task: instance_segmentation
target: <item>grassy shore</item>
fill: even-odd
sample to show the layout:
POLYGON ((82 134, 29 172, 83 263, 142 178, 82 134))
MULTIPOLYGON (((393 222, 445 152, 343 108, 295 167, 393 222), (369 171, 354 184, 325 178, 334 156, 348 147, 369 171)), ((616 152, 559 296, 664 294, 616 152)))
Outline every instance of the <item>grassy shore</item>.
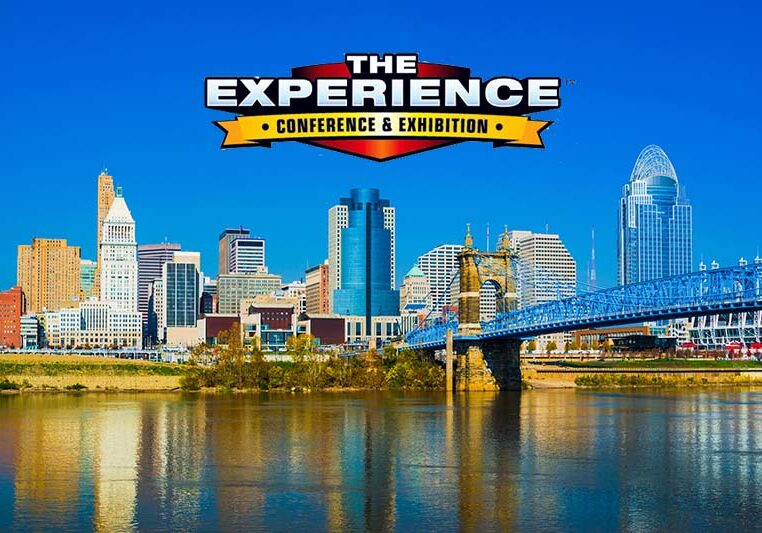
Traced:
POLYGON ((12 391, 17 390, 73 391, 92 390, 134 390, 157 391, 179 389, 180 379, 187 370, 181 365, 85 356, 75 356, 32 354, 2 354, 0 358, 0 390, 12 391))
POLYGON ((529 363, 524 366, 523 376, 529 386, 535 388, 572 388, 576 387, 593 388, 654 387, 666 388, 716 386, 723 385, 762 386, 762 363, 750 360, 680 359, 630 359, 628 360, 596 361, 554 361, 539 363, 529 363))
POLYGON ((733 370, 762 369, 762 362, 751 360, 731 360, 697 359, 631 359, 627 360, 599 361, 555 361, 549 364, 565 368, 594 369, 602 368, 607 369, 680 369, 703 370, 717 370, 728 369, 733 370))
POLYGON ((184 365, 83 356, 67 356, 34 354, 0 355, 0 392, 37 391, 157 391, 165 390, 208 391, 321 390, 437 389, 444 388, 444 370, 434 362, 413 352, 397 354, 393 349, 387 357, 375 351, 353 358, 333 357, 323 360, 307 355, 297 356, 297 362, 269 362, 240 353, 219 357, 216 365, 206 366, 188 364, 184 365))

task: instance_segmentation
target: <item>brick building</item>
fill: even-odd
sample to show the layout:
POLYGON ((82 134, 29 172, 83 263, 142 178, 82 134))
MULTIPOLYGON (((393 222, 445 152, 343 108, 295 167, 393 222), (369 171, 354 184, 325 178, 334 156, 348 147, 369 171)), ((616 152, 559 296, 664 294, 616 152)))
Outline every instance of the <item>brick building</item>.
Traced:
POLYGON ((0 346, 15 348, 21 347, 21 316, 25 313, 24 296, 21 287, 16 286, 6 291, 0 293, 0 346))

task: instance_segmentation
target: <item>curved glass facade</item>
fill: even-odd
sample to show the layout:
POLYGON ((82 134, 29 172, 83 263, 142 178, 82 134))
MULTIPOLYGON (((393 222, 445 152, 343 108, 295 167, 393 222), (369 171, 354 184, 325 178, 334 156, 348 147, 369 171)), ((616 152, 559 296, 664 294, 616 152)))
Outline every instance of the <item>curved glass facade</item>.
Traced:
POLYGON ((629 182, 624 187, 620 202, 618 242, 618 279, 620 284, 636 283, 690 272, 692 268, 692 209, 678 181, 674 167, 662 149, 654 145, 649 145, 641 152, 636 162, 629 182))
POLYGON ((334 291, 334 312, 338 314, 365 316, 369 328, 371 316, 395 316, 399 314, 399 292, 391 288, 390 279, 393 262, 393 247, 391 231, 385 227, 384 208, 390 207, 389 201, 381 199, 378 189, 363 189, 351 189, 350 198, 342 198, 339 204, 347 207, 348 215, 348 226, 341 230, 341 287, 334 291))

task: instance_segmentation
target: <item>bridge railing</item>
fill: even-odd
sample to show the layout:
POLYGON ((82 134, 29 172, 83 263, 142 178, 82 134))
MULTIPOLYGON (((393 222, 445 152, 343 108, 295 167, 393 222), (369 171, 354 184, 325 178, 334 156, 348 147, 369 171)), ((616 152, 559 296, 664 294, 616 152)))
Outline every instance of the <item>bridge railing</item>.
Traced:
POLYGON ((405 340, 408 345, 424 346, 430 344, 441 344, 446 336, 446 332, 449 328, 453 333, 457 333, 458 329, 458 320, 449 321, 449 322, 431 325, 417 330, 412 331, 406 335, 405 340))

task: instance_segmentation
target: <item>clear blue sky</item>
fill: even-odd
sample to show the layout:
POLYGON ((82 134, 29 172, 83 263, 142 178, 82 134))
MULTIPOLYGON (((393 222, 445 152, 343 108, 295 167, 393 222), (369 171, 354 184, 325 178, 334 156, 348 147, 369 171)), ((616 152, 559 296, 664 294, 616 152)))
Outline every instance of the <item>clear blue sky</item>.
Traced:
POLYGON ((673 8, 670 2, 586 5, 577 2, 421 3, 345 3, 163 2, 32 3, 9 0, 0 9, 0 40, 2 53, 0 174, 4 190, 0 222, 0 287, 15 284, 16 246, 35 237, 62 237, 82 247, 83 257, 95 258, 96 178, 105 165, 121 187, 135 218, 139 243, 177 241, 186 249, 201 251, 205 273, 215 275, 217 236, 223 227, 243 225, 268 239, 268 264, 285 281, 301 277, 304 267, 326 257, 326 209, 353 186, 376 186, 397 207, 398 271, 405 272, 419 254, 440 243, 461 241, 466 221, 473 224, 478 246, 484 246, 484 227, 491 223, 493 238, 503 227, 558 232, 577 260, 582 281, 588 263, 591 227, 596 227, 599 285, 616 282, 616 223, 618 198, 640 149, 652 142, 665 148, 694 206, 695 261, 717 259, 724 265, 755 254, 762 241, 759 226, 761 153, 759 149, 762 48, 758 40, 760 9, 755 3, 714 2, 673 8), (203 108, 204 76, 289 75, 291 67, 341 60, 345 52, 376 52, 418 52, 423 60, 471 67, 475 76, 559 76, 577 83, 562 90, 562 110, 539 116, 557 121, 544 135, 547 150, 493 149, 488 144, 467 143, 381 164, 295 143, 276 144, 272 149, 219 150, 221 132, 210 123, 223 115, 203 108))

